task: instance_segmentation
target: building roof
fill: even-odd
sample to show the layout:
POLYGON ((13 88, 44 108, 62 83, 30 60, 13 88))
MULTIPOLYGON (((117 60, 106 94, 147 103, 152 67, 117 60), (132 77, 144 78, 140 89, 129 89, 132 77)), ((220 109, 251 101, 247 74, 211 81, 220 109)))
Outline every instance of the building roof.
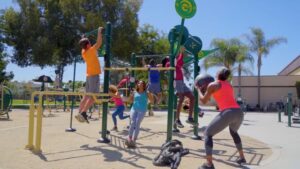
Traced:
POLYGON ((293 72, 298 69, 300 69, 300 55, 297 57, 285 67, 282 71, 277 74, 279 75, 289 75, 293 72))

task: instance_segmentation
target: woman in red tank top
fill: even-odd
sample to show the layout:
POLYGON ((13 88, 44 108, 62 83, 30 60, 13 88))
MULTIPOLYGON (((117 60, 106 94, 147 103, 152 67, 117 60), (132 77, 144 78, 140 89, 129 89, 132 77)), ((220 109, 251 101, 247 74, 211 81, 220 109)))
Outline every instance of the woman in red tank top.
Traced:
POLYGON ((230 75, 230 71, 226 68, 222 68, 217 74, 217 81, 212 82, 208 85, 197 88, 199 95, 199 99, 203 104, 207 103, 212 96, 214 98, 219 108, 220 112, 211 122, 207 127, 204 134, 205 138, 205 144, 206 156, 207 162, 202 165, 199 169, 214 169, 214 166, 212 160, 213 140, 213 136, 225 129, 228 125, 229 127, 230 133, 233 139, 240 156, 240 157, 236 162, 239 164, 246 163, 243 151, 242 144, 240 137, 237 131, 242 123, 244 116, 244 114, 236 102, 234 97, 234 93, 233 89, 231 85, 227 80, 230 75))

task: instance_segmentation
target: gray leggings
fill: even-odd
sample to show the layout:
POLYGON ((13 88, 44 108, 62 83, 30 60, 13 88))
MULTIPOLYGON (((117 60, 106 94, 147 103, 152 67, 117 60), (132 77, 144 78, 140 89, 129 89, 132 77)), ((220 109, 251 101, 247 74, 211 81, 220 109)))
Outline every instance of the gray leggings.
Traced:
POLYGON ((244 117, 244 115, 241 109, 239 108, 229 108, 231 109, 226 109, 219 113, 211 122, 208 126, 205 131, 205 145, 206 155, 212 155, 213 144, 213 140, 212 137, 223 130, 228 126, 229 126, 230 133, 238 150, 242 150, 242 143, 239 135, 237 132, 241 125, 244 117))
POLYGON ((133 140, 137 140, 138 135, 140 130, 140 125, 144 117, 146 112, 139 111, 133 110, 131 110, 130 119, 131 117, 131 122, 129 132, 129 137, 133 139, 133 140))

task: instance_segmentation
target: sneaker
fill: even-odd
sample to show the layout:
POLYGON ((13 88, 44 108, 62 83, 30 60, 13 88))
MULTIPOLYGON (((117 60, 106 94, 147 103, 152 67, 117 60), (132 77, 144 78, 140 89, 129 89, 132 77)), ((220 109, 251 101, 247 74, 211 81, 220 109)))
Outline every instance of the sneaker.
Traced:
POLYGON ((152 110, 150 111, 149 112, 149 116, 154 116, 154 114, 152 110))
POLYGON ((80 121, 78 122, 83 123, 85 120, 83 116, 79 113, 78 115, 75 115, 75 119, 77 119, 77 121, 80 121))
POLYGON ((176 122, 175 122, 178 128, 184 128, 184 126, 181 122, 180 120, 176 120, 176 122))
POLYGON ((245 158, 241 158, 239 157, 236 162, 240 165, 247 163, 246 162, 245 158))
POLYGON ((195 122, 193 118, 191 117, 190 117, 186 120, 186 124, 187 123, 194 125, 195 122))
POLYGON ((82 112, 81 114, 82 118, 83 116, 84 122, 89 123, 88 118, 88 114, 87 116, 86 112, 82 112))
POLYGON ((207 165, 207 163, 204 163, 203 165, 198 168, 199 169, 215 169, 214 165, 213 164, 210 166, 207 165))
POLYGON ((115 126, 110 130, 112 131, 116 131, 117 133, 118 129, 116 126, 115 126))
POLYGON ((136 148, 136 144, 135 141, 131 141, 130 143, 129 141, 128 148, 136 148))
POLYGON ((136 147, 136 143, 133 141, 131 141, 127 139, 125 141, 125 145, 129 148, 135 148, 136 147))
POLYGON ((199 112, 199 117, 202 118, 204 116, 204 112, 199 112))
POLYGON ((128 146, 130 141, 127 139, 125 141, 125 145, 128 146))

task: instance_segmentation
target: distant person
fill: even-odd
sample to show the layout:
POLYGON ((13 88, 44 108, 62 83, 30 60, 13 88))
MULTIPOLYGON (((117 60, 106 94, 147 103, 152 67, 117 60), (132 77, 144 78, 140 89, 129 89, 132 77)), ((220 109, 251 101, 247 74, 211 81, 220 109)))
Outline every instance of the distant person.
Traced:
MULTIPOLYGON (((97 40, 95 44, 93 46, 90 42, 88 38, 82 38, 79 42, 79 44, 82 49, 82 57, 86 64, 86 79, 85 92, 88 93, 99 93, 100 79, 99 75, 101 74, 101 70, 99 60, 97 54, 97 50, 101 47, 102 43, 102 34, 103 28, 99 26, 98 31, 97 40)), ((89 96, 85 95, 81 101, 79 109, 79 114, 74 117, 80 122, 85 122, 89 123, 88 119, 87 110, 93 105, 95 101, 92 96, 89 96)))
POLYGON ((213 151, 213 136, 225 129, 229 125, 229 130, 240 156, 236 162, 239 164, 246 163, 243 151, 241 138, 237 132, 241 125, 244 117, 244 114, 240 107, 237 103, 234 98, 234 91, 232 86, 227 80, 231 73, 227 68, 223 68, 217 72, 217 81, 211 82, 207 85, 199 86, 197 85, 197 81, 195 82, 195 86, 198 90, 199 96, 200 101, 205 104, 209 101, 212 96, 219 107, 220 113, 212 120, 208 126, 205 131, 205 142, 206 158, 207 162, 202 165, 199 169, 214 169, 212 153, 213 151))

